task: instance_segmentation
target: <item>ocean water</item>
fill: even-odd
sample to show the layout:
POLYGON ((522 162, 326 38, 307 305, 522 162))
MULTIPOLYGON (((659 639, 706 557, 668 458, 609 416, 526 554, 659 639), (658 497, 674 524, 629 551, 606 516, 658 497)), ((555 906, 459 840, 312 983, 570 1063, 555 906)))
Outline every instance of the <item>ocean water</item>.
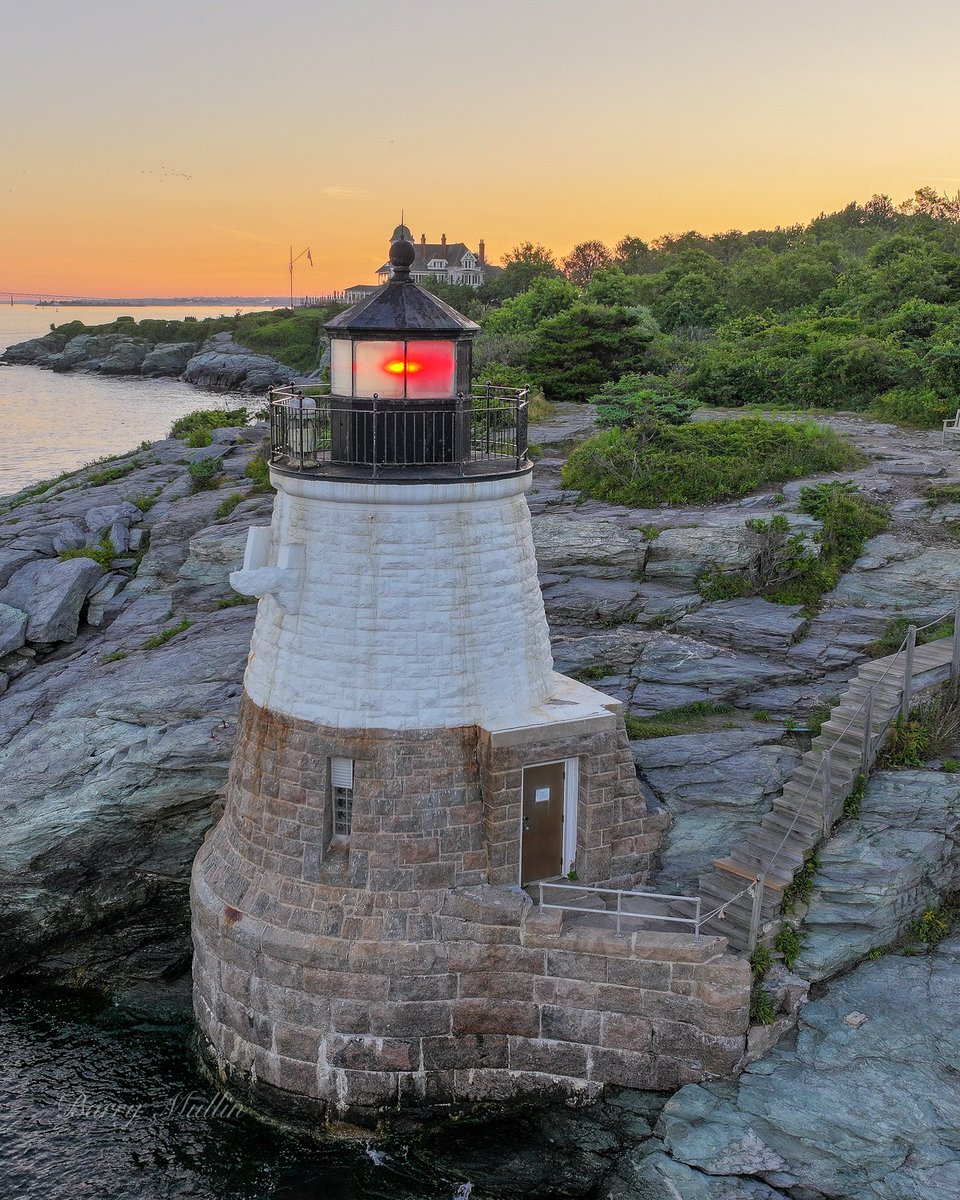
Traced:
POLYGON ((474 1187, 456 1171, 438 1171, 408 1146, 373 1149, 362 1139, 334 1145, 278 1130, 239 1111, 198 1073, 192 1051, 190 1022, 144 1004, 136 1009, 77 994, 0 989, 0 1196, 5 1200, 400 1200, 463 1200, 474 1187))
MULTIPOLYGON (((174 379, 143 380, 133 377, 106 377, 77 373, 58 374, 37 367, 0 364, 0 497, 40 480, 52 477, 105 456, 114 455, 167 435, 174 418, 194 409, 221 406, 231 398, 206 392, 174 379)), ((138 319, 218 316, 236 310, 200 307, 112 308, 67 306, 60 308, 0 304, 0 351, 13 344, 45 334, 54 325, 79 319, 88 325, 108 323, 124 313, 138 319)))

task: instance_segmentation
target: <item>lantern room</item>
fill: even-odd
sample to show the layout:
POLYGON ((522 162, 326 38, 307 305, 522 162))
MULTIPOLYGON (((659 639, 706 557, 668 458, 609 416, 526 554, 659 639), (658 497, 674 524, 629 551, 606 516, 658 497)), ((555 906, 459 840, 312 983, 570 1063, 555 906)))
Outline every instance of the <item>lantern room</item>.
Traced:
POLYGON ((475 394, 472 379, 472 341, 480 326, 413 282, 409 273, 416 254, 409 230, 402 224, 395 229, 390 245, 391 280, 369 297, 331 319, 325 326, 330 338, 330 396, 310 397, 294 386, 272 392, 273 464, 276 468, 334 472, 370 468, 371 473, 427 471, 436 480, 440 467, 448 477, 490 473, 484 463, 511 470, 529 469, 526 452, 526 390, 485 386, 475 394))

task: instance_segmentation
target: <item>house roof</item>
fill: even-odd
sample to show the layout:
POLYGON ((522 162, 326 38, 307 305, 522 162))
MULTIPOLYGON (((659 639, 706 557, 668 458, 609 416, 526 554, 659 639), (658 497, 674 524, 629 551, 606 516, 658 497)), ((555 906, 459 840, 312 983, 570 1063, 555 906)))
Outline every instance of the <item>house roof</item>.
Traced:
MULTIPOLYGON (((416 256, 410 270, 415 273, 424 273, 428 271, 428 263, 434 259, 441 259, 447 262, 448 266, 456 268, 463 266, 463 260, 468 254, 473 256, 479 266, 479 256, 463 243, 425 243, 413 243, 416 252, 416 256)), ((391 269, 389 261, 379 269, 378 274, 389 273, 391 269)))

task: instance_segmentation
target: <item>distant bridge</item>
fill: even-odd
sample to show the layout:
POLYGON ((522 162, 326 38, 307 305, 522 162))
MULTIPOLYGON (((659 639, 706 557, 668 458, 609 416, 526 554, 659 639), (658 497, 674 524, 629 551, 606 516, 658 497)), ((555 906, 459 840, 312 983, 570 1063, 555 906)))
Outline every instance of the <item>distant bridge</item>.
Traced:
POLYGON ((93 303, 102 303, 104 298, 85 295, 71 295, 63 293, 49 294, 36 291, 13 291, 0 287, 0 300, 5 301, 10 304, 67 301, 71 302, 84 301, 89 301, 93 303))

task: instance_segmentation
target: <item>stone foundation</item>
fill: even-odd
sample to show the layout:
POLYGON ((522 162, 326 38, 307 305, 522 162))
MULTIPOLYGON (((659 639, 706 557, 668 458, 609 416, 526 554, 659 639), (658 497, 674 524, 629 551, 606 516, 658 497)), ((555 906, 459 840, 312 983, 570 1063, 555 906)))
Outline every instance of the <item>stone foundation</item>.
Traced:
POLYGON ((619 717, 552 741, 548 727, 524 736, 475 729, 361 732, 325 729, 257 707, 245 699, 222 819, 197 856, 192 888, 196 1014, 210 1055, 235 1088, 272 1107, 368 1123, 400 1103, 433 1106, 507 1100, 533 1095, 593 1099, 606 1082, 665 1089, 733 1069, 742 1054, 749 992, 749 966, 724 955, 723 938, 564 928, 558 912, 541 912, 517 885, 520 764, 576 755, 581 763, 577 872, 586 883, 640 875, 653 850, 661 818, 644 816, 619 717), (332 755, 355 759, 353 825, 348 843, 331 838, 327 762, 332 755))

